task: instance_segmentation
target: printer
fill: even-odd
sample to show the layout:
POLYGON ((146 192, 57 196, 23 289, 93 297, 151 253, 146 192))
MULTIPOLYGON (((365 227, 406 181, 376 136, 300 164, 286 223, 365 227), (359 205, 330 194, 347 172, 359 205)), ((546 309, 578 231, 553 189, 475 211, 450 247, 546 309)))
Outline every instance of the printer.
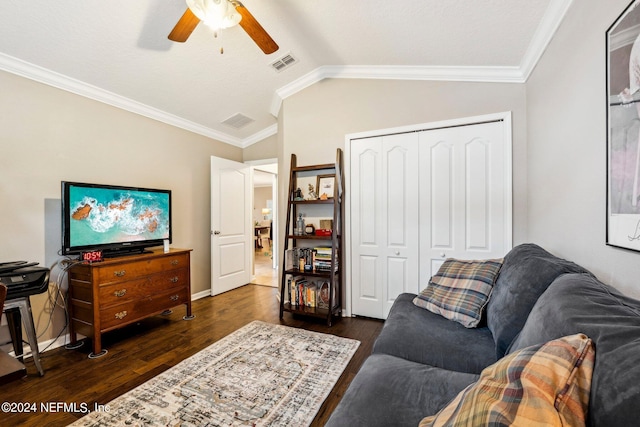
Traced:
POLYGON ((45 292, 48 287, 50 269, 43 267, 38 267, 38 263, 22 261, 7 262, 0 263, 0 282, 7 286, 7 300, 33 295, 45 292))
POLYGON ((41 365, 36 334, 29 297, 44 292, 48 289, 50 269, 43 267, 39 267, 37 262, 17 261, 0 263, 0 280, 7 288, 7 294, 4 306, 15 353, 19 360, 22 360, 22 333, 21 322, 24 326, 30 346, 33 359, 40 376, 44 376, 44 371, 41 365))

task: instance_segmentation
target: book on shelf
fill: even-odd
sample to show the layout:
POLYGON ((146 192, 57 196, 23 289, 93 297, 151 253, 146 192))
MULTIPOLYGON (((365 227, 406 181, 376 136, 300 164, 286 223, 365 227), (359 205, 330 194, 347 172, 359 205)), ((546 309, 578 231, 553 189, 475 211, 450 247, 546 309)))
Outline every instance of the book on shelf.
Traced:
MULTIPOLYGON (((333 251, 331 247, 316 247, 312 248, 296 248, 285 250, 285 269, 288 270, 311 271, 328 272, 332 270, 332 261, 333 251)), ((338 267, 339 267, 337 257, 334 265, 333 266, 333 271, 337 271, 338 267)))
POLYGON ((316 294, 317 290, 316 283, 312 281, 306 283, 304 287, 305 291, 305 304, 303 304, 307 307, 314 308, 316 307, 316 294))
MULTIPOLYGON (((331 271, 332 267, 332 261, 333 251, 332 247, 315 247, 314 250, 314 263, 313 261, 314 270, 319 271, 331 271)), ((334 268, 334 272, 338 267, 338 261, 336 258, 336 262, 334 268)))
POLYGON ((318 306, 319 299, 318 292, 318 283, 309 280, 303 276, 286 275, 288 276, 286 281, 287 285, 286 294, 291 305, 299 307, 307 307, 314 308, 318 306))

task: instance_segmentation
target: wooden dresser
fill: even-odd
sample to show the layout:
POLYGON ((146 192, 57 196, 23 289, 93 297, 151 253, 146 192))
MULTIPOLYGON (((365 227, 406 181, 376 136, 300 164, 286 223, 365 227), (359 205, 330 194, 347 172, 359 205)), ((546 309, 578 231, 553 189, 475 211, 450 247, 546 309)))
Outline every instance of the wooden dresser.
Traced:
POLYGON ((101 262, 76 264, 69 271, 69 286, 68 303, 70 319, 69 329, 71 345, 76 344, 77 332, 91 338, 93 344, 91 357, 102 355, 101 334, 127 325, 149 316, 155 315, 182 304, 186 305, 186 319, 192 318, 191 307, 190 274, 190 249, 172 249, 167 254, 160 249, 147 254, 134 255, 107 259, 101 262))

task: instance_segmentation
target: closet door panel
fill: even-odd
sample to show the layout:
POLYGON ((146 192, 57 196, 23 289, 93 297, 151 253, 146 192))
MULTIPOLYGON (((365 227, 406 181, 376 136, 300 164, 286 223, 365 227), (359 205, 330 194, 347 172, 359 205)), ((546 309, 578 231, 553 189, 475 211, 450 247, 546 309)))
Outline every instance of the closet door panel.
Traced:
POLYGON ((352 199, 351 218, 352 241, 351 248, 352 309, 353 314, 386 319, 390 307, 401 292, 418 292, 418 238, 417 229, 418 213, 417 190, 417 134, 411 133, 370 138, 351 141, 351 195, 352 199))
POLYGON ((385 237, 386 247, 383 254, 386 268, 385 283, 383 290, 384 303, 382 308, 383 318, 386 318, 391 307, 398 295, 404 292, 410 292, 417 293, 419 288, 418 279, 418 236, 417 232, 418 210, 417 196, 418 192, 417 171, 418 137, 416 133, 383 136, 382 146, 383 154, 383 204, 382 223, 384 227, 382 231, 385 237))
POLYGON ((510 249, 507 245, 510 239, 505 228, 505 217, 508 182, 511 178, 504 172, 509 169, 505 163, 505 151, 504 130, 502 121, 420 132, 420 224, 431 224, 421 229, 420 248, 420 280, 425 283, 438 269, 446 258, 473 259, 500 258, 510 249))
POLYGON ((491 201, 489 172, 490 168, 490 142, 479 138, 474 138, 465 145, 465 172, 466 177, 465 190, 466 199, 465 204, 465 228, 466 232, 465 241, 466 250, 490 250, 490 221, 491 214, 489 210, 491 201))
POLYGON ((459 139, 465 143, 465 174, 466 178, 465 193, 466 216, 464 249, 471 257, 480 258, 501 257, 510 249, 506 244, 507 238, 504 224, 507 220, 505 213, 510 208, 506 206, 507 194, 511 177, 505 174, 506 164, 509 160, 505 158, 505 147, 503 122, 493 122, 469 126, 465 126, 458 129, 459 139))
POLYGON ((424 206, 430 210, 430 221, 426 224, 430 229, 431 240, 430 244, 432 248, 452 249, 453 245, 454 198, 454 145, 441 139, 426 149, 430 150, 430 162, 427 157, 428 167, 420 173, 428 175, 426 183, 430 188, 430 202, 424 206))
POLYGON ((352 270, 351 275, 352 303, 353 314, 371 317, 380 317, 383 303, 383 280, 385 268, 381 254, 384 243, 384 237, 381 232, 382 218, 382 137, 351 141, 351 197, 353 201, 351 211, 351 262, 352 270))

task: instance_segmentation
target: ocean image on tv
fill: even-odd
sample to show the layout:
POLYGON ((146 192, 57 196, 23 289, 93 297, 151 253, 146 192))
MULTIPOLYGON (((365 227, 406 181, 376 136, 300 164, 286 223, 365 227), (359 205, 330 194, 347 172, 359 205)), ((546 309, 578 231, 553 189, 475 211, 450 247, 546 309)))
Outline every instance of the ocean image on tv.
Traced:
POLYGON ((169 195, 165 193, 84 187, 72 187, 69 193, 71 246, 84 246, 88 245, 169 238, 169 195))

